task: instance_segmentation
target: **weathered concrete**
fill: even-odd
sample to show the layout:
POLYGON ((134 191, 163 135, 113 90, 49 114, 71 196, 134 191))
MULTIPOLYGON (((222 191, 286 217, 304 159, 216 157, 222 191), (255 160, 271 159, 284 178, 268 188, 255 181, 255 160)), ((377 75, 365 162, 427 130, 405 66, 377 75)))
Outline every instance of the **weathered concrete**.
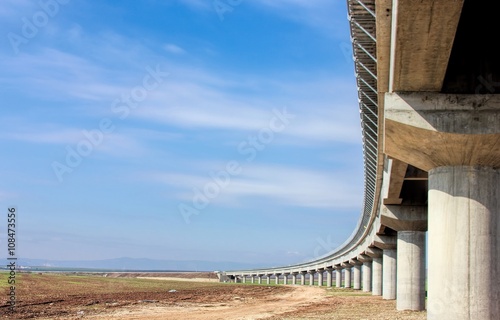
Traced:
POLYGON ((269 285, 271 284, 271 275, 266 275, 267 281, 266 283, 269 285))
POLYGON ((262 284, 262 276, 260 275, 258 275, 258 284, 262 284))
POLYGON ((318 272, 318 286, 323 286, 323 270, 319 271, 318 272))
POLYGON ((326 268, 326 286, 329 288, 333 287, 332 286, 332 277, 333 269, 331 268, 326 268))
POLYGON ((254 284, 255 282, 255 278, 252 274, 251 279, 251 283, 254 284))
POLYGON ((470 319, 482 319, 487 320, 498 319, 500 312, 500 170, 496 168, 462 166, 433 168, 429 173, 429 258, 428 293, 428 319, 451 319, 455 320, 470 319))
POLYGON ((385 98, 385 124, 384 153, 426 171, 439 167, 454 166, 479 166, 496 168, 500 167, 500 96, 495 94, 489 95, 458 95, 423 92, 413 93, 386 93, 385 98))
POLYGON ((283 274, 283 284, 286 285, 288 284, 288 274, 283 274))
POLYGON ((297 273, 292 273, 292 285, 296 285, 297 283, 297 273))
POLYGON ((246 283, 246 276, 243 275, 241 278, 241 281, 243 284, 246 283))
POLYGON ((397 250, 393 249, 387 249, 383 251, 383 284, 382 293, 383 299, 390 300, 396 299, 396 293, 397 271, 397 250))
POLYGON ((426 266, 425 261, 425 245, 426 231, 398 231, 397 257, 397 310, 425 310, 425 270, 426 266))
POLYGON ((279 274, 275 274, 275 284, 278 285, 279 283, 279 279, 280 275, 279 274))

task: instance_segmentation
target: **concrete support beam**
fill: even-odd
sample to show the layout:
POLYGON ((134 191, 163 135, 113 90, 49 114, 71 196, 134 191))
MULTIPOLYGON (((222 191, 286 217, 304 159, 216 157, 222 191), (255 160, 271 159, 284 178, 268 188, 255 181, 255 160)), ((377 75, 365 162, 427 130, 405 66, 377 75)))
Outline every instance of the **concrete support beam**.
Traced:
POLYGON ((370 247, 364 252, 372 258, 372 295, 381 296, 382 294, 383 275, 382 268, 382 250, 375 248, 370 247))
POLYGON ((251 279, 251 283, 254 284, 255 282, 255 278, 252 274, 251 279))
POLYGON ((390 300, 396 299, 396 294, 397 286, 396 288, 397 278, 397 249, 388 249, 383 251, 383 289, 382 293, 383 299, 390 300))
POLYGON ((257 279, 258 277, 258 284, 262 284, 262 275, 258 275, 257 279))
POLYGON ((332 286, 332 275, 333 269, 331 268, 326 268, 326 286, 329 288, 333 287, 332 286))
POLYGON ((371 292, 372 282, 372 259, 370 256, 363 254, 359 255, 358 254, 357 260, 361 262, 362 264, 362 272, 361 270, 362 278, 362 287, 364 292, 371 292))
POLYGON ((310 279, 309 281, 309 285, 313 286, 314 284, 314 276, 316 272, 314 271, 309 271, 310 276, 309 279, 310 279))
POLYGON ((381 257, 376 257, 378 258, 373 258, 372 265, 372 295, 379 296, 383 294, 382 290, 383 284, 383 258, 381 257))
POLYGON ((297 273, 292 273, 292 285, 296 285, 297 283, 297 273))
POLYGON ((428 319, 484 319, 488 320, 497 319, 500 313, 500 173, 500 167, 461 166, 438 167, 429 171, 429 270, 428 293, 428 319))
POLYGON ((336 288, 341 288, 342 286, 342 268, 338 267, 336 267, 335 270, 335 274, 336 288))
POLYGON ((323 270, 319 270, 318 273, 318 286, 323 286, 323 270))
POLYGON ((386 93, 385 98, 385 124, 384 151, 387 155, 426 171, 439 167, 454 166, 476 166, 500 168, 500 95, 461 95, 443 94, 427 92, 414 92, 412 93, 386 93))
POLYGON ((300 271, 301 277, 301 285, 305 285, 306 283, 306 276, 307 272, 303 271, 301 273, 300 271))
POLYGON ((270 285, 271 283, 271 275, 266 275, 267 280, 266 284, 267 282, 267 285, 270 285))
POLYGON ((350 264, 354 265, 353 266, 352 271, 353 285, 353 289, 356 290, 361 290, 361 267, 362 263, 356 260, 350 260, 350 264))
POLYGON ((279 280, 280 274, 275 274, 275 284, 278 285, 279 284, 279 280))
POLYGON ((351 267, 349 267, 344 269, 344 288, 351 288, 351 267))
POLYGON ((425 270, 426 266, 425 259, 425 247, 426 231, 398 231, 397 260, 397 310, 414 310, 416 311, 425 310, 425 278, 426 274, 425 270))
POLYGON ((288 274, 283 274, 283 284, 286 285, 288 284, 288 274))
POLYGON ((241 278, 241 281, 243 284, 246 283, 246 276, 243 275, 241 278))

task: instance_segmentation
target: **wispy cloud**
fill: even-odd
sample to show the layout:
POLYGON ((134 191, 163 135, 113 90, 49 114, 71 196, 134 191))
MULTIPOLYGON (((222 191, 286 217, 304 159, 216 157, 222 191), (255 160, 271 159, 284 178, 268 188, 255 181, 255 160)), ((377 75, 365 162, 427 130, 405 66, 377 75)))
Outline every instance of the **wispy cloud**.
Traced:
POLYGON ((164 47, 165 50, 170 53, 177 54, 184 54, 186 51, 182 48, 174 44, 165 44, 164 47))
MULTIPOLYGON (((251 165, 245 167, 241 174, 232 178, 230 183, 213 202, 215 204, 232 206, 246 200, 254 198, 266 199, 278 204, 288 206, 295 206, 307 208, 353 208, 353 204, 359 203, 360 186, 353 184, 345 185, 348 178, 345 174, 333 171, 329 173, 295 167, 283 166, 251 165)), ((149 180, 173 186, 187 191, 177 193, 178 201, 191 201, 193 188, 201 188, 206 184, 211 181, 208 175, 183 174, 178 173, 157 173, 145 175, 149 180)))

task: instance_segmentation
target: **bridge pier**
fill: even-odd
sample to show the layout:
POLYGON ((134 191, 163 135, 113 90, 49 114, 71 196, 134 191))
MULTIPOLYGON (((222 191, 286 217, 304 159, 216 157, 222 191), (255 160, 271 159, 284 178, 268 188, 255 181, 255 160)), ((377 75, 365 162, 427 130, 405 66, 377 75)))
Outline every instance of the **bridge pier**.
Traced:
POLYGON ((316 272, 314 270, 310 270, 312 271, 309 271, 310 276, 309 285, 312 286, 314 285, 314 276, 316 272))
POLYGON ((292 276, 292 285, 296 285, 297 283, 297 273, 295 272, 291 274, 292 276))
POLYGON ((424 92, 385 93, 385 129, 384 150, 386 154, 428 172, 428 237, 429 241, 428 304, 427 309, 428 319, 449 319, 458 320, 481 319, 489 320, 497 319, 500 312, 500 218, 500 112, 500 96, 496 94, 448 94, 424 92))
POLYGON ((257 276, 258 282, 258 284, 262 284, 262 276, 260 275, 257 276))
POLYGON ((335 274, 336 288, 341 288, 342 286, 342 268, 338 266, 336 266, 335 269, 335 274))
POLYGON ((288 274, 284 273, 283 276, 283 284, 286 285, 288 284, 288 274))
POLYGON ((267 274, 266 277, 267 286, 268 285, 270 285, 271 281, 271 275, 267 274))
POLYGON ((382 250, 377 248, 370 247, 364 252, 372 258, 372 295, 381 296, 382 294, 383 273, 382 270, 382 250))
POLYGON ((429 171, 429 243, 429 252, 428 319, 498 319, 500 310, 500 170, 486 167, 459 166, 435 168, 429 171))
POLYGON ((363 263, 362 266, 362 286, 363 292, 368 292, 372 291, 372 262, 372 258, 367 255, 362 254, 357 257, 357 260, 363 263))
POLYGON ((326 286, 329 288, 333 287, 332 286, 332 277, 333 269, 331 268, 326 268, 326 286))
POLYGON ((318 270, 318 286, 321 286, 319 287, 323 286, 323 270, 321 269, 322 270, 318 270))
POLYGON ((342 264, 343 267, 345 267, 344 272, 344 288, 351 288, 351 267, 353 266, 346 264, 342 264))
POLYGON ((392 300, 396 299, 397 267, 397 249, 383 249, 383 256, 382 260, 383 264, 383 280, 382 293, 383 299, 392 300))
POLYGON ((306 276, 307 272, 303 271, 300 272, 301 276, 301 285, 303 285, 303 287, 306 283, 306 276))
MULTIPOLYGON (((396 290, 398 310, 412 310, 419 311, 425 309, 425 276, 426 278, 425 248, 426 232, 428 223, 427 205, 404 205, 384 205, 381 211, 381 223, 397 231, 397 286, 396 290)), ((407 201, 419 202, 416 198, 407 201)), ((391 159, 391 167, 395 164, 391 159)))
POLYGON ((425 249, 426 231, 399 231, 398 236, 397 253, 398 257, 397 262, 397 310, 417 310, 415 311, 425 310, 425 280, 426 274, 425 270, 426 266, 425 261, 425 249))
POLYGON ((356 260, 350 260, 350 262, 353 266, 352 270, 353 284, 353 289, 356 290, 360 290, 361 288, 361 267, 362 263, 356 260))

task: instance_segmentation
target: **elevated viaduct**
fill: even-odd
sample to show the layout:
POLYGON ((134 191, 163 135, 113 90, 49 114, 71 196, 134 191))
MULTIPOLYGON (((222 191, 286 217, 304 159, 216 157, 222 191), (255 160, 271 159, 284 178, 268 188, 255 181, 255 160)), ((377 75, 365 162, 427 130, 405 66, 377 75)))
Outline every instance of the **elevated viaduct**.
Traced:
POLYGON ((497 44, 499 2, 479 0, 348 0, 348 6, 362 126, 365 169, 365 188, 363 209, 357 226, 349 239, 337 249, 313 261, 279 268, 227 271, 219 275, 231 281, 250 281, 254 283, 306 284, 343 287, 369 291, 386 299, 396 299, 398 310, 427 310, 428 319, 500 319, 500 95, 500 53, 497 44))

